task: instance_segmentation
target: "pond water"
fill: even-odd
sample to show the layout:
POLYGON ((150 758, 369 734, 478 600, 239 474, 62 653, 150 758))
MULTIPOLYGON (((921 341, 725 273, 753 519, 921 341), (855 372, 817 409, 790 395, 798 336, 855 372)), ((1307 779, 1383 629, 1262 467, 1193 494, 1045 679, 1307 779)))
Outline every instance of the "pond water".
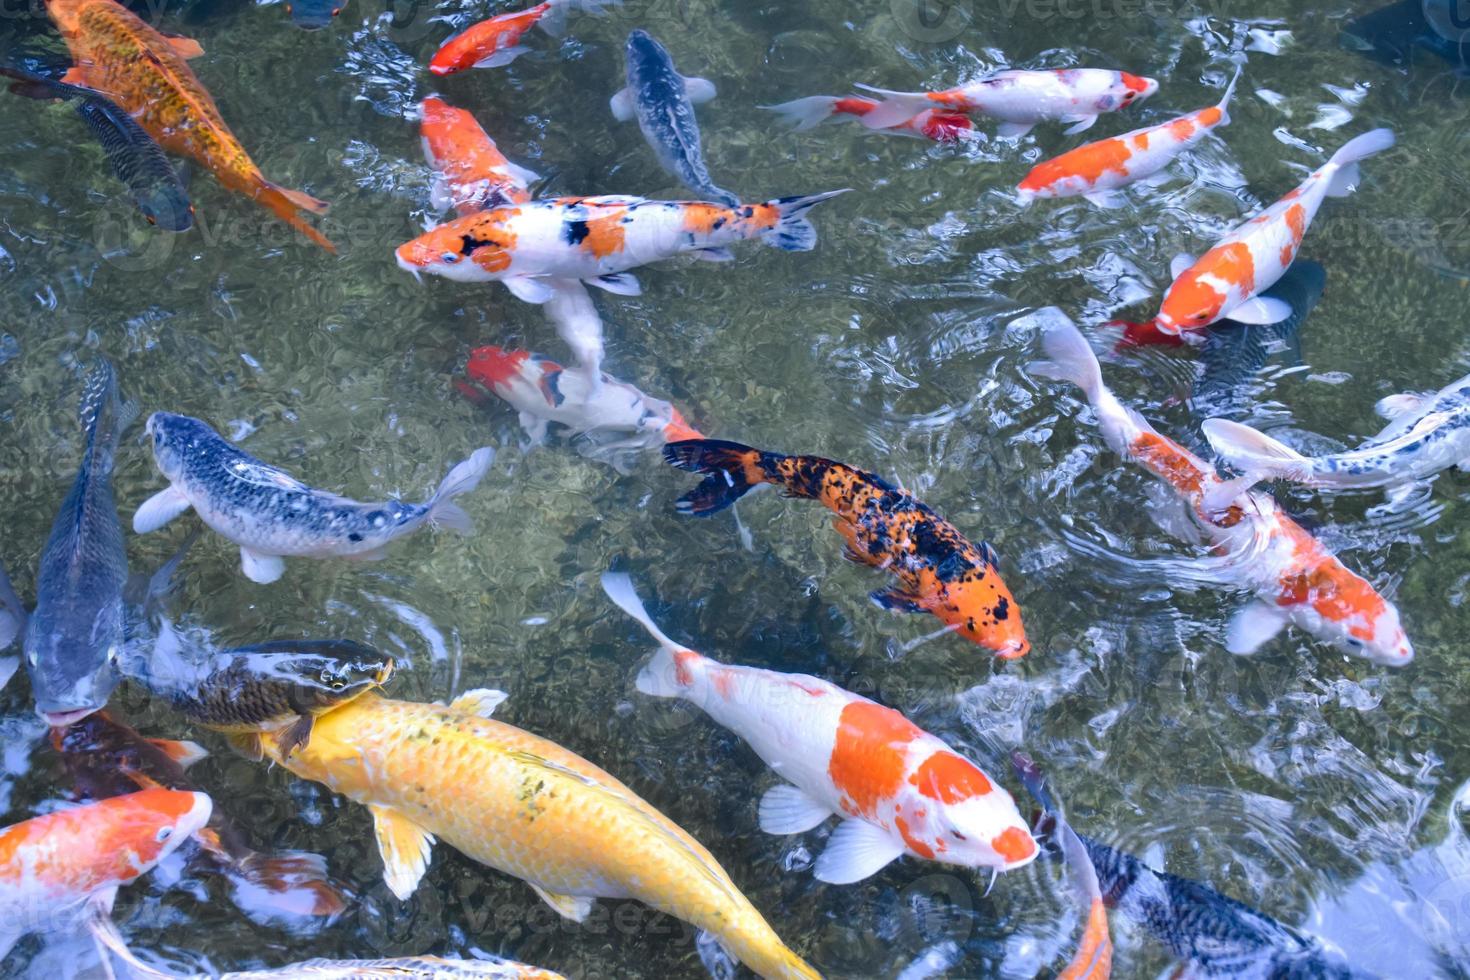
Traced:
MULTIPOLYGON (((333 203, 323 226, 342 254, 314 249, 196 167, 189 178, 197 227, 176 236, 146 226, 69 107, 0 96, 0 558, 28 603, 40 552, 81 453, 75 406, 87 363, 105 354, 141 408, 193 414, 309 483, 363 500, 418 499, 478 445, 499 447, 493 471, 464 503, 475 535, 415 534, 378 564, 294 561, 270 587, 243 578, 233 546, 207 533, 184 561, 171 614, 225 645, 310 635, 363 641, 401 658, 392 696, 427 701, 486 686, 511 694, 495 716, 554 740, 614 773, 706 845, 792 948, 829 976, 995 976, 1051 976, 1074 952, 1082 922, 1056 860, 999 877, 902 860, 855 886, 820 885, 809 868, 831 826, 788 839, 759 833, 755 802, 775 778, 743 742, 696 711, 633 691, 647 637, 603 596, 597 577, 613 564, 632 573, 660 624, 678 640, 727 661, 814 674, 893 706, 978 761, 1030 809, 1005 760, 1019 746, 1043 764, 1077 829, 1318 935, 1370 974, 1464 976, 1470 963, 1470 846, 1457 798, 1470 778, 1467 708, 1470 482, 1450 471, 1421 499, 1387 510, 1379 493, 1328 496, 1277 487, 1280 502, 1398 605, 1417 656, 1406 668, 1376 667, 1289 630, 1249 659, 1226 653, 1225 624, 1246 594, 1188 586, 1187 569, 1206 554, 1159 529, 1152 478, 1110 452, 1074 390, 1029 378, 1035 338, 1005 327, 1028 310, 1055 303, 1085 326, 1151 315, 1175 252, 1200 252, 1242 218, 1277 199, 1354 134, 1390 125, 1398 147, 1365 163, 1358 193, 1326 202, 1301 252, 1327 268, 1326 293, 1300 334, 1301 364, 1281 356, 1253 384, 1245 417, 1350 445, 1381 427, 1372 405, 1385 394, 1442 387, 1470 369, 1465 310, 1470 271, 1469 83, 1430 50, 1394 66, 1343 45, 1342 27, 1373 4, 1122 0, 927 3, 907 0, 631 0, 602 19, 574 14, 563 39, 533 32, 513 65, 434 79, 423 66, 453 30, 510 5, 353 0, 325 31, 296 30, 283 6, 207 0, 146 15, 205 48, 191 65, 267 176, 333 203), (391 254, 435 217, 413 109, 430 93, 473 112, 509 158, 548 177, 547 192, 686 198, 637 132, 607 111, 623 77, 622 40, 638 26, 664 41, 682 73, 712 79, 719 95, 698 109, 712 179, 749 200, 854 188, 810 213, 820 241, 808 254, 742 245, 729 265, 678 260, 640 269, 642 296, 593 295, 606 326, 606 371, 676 405, 701 431, 774 450, 820 454, 885 474, 1000 554, 1034 647, 1009 663, 951 636, 908 647, 936 624, 875 609, 865 598, 883 576, 845 562, 825 509, 767 493, 740 505, 750 549, 728 514, 697 522, 672 510, 693 481, 647 452, 610 467, 561 434, 529 452, 513 409, 468 401, 457 388, 470 349, 489 343, 568 356, 541 312, 498 286, 412 279, 391 254), (905 90, 943 87, 999 67, 1112 67, 1160 79, 1159 94, 1087 133, 1107 136, 1214 103, 1247 46, 1231 124, 1112 211, 1076 199, 1017 207, 1012 188, 1033 164, 1080 142, 1049 122, 1018 142, 976 138, 957 147, 871 133, 849 122, 792 134, 761 106, 868 84, 905 90)), ((317 851, 354 894, 349 911, 329 924, 250 920, 219 877, 153 877, 121 891, 114 918, 134 949, 174 968, 243 969, 320 956, 499 953, 579 977, 704 975, 691 929, 622 901, 584 926, 558 921, 525 885, 440 846, 418 894, 400 903, 385 888, 366 810, 287 773, 250 762, 127 684, 114 708, 147 735, 196 739, 212 751, 190 774, 258 845, 317 851)), ((12 824, 68 792, 22 676, 0 693, 6 735, 0 817, 12 824)), ((1193 441, 1189 352, 1151 350, 1104 359, 1107 382, 1163 432, 1193 441)), ((9 3, 0 24, 10 62, 64 62, 65 48, 43 13, 9 3)), ((123 518, 163 485, 137 426, 124 437, 114 484, 123 518)), ((1171 958, 1143 927, 1114 916, 1118 976, 1158 975, 1171 958)), ((131 569, 149 572, 172 553, 193 518, 126 542, 131 569)), ((20 976, 39 946, 30 939, 4 965, 20 976)))

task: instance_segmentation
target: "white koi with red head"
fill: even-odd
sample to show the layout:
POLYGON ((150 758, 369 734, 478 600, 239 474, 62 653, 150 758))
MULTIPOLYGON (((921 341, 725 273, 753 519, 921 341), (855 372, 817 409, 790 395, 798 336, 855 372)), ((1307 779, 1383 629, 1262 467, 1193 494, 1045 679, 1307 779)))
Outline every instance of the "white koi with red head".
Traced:
POLYGON ((1002 122, 997 131, 1003 137, 1020 138, 1041 121, 1058 120, 1074 124, 1064 132, 1072 135, 1092 127, 1100 113, 1115 111, 1143 101, 1158 90, 1158 81, 1119 71, 1096 69, 1064 69, 1056 70, 1005 70, 951 89, 935 92, 896 92, 863 85, 856 86, 884 97, 879 106, 863 116, 863 125, 872 129, 885 129, 902 123, 931 108, 992 116, 1002 122))
POLYGON ((158 789, 150 789, 46 814, 0 829, 0 961, 19 938, 30 932, 76 924, 70 918, 88 913, 89 908, 109 909, 116 890, 148 872, 204 826, 212 813, 211 799, 203 793, 158 789))
POLYGON ((787 251, 808 251, 816 245, 816 231, 804 214, 813 206, 845 190, 729 207, 708 202, 679 202, 615 196, 548 199, 471 214, 432 229, 395 250, 398 266, 412 273, 430 273, 463 282, 502 282, 522 301, 544 304, 555 295, 555 279, 579 280, 620 295, 639 295, 642 288, 626 270, 686 253, 717 263, 734 259, 726 245, 754 239, 787 251))
POLYGON ((651 621, 626 574, 606 573, 601 583, 611 599, 649 631, 661 647, 636 680, 638 690, 651 696, 684 698, 745 740, 787 783, 769 790, 760 801, 761 829, 774 834, 804 833, 835 814, 844 818, 815 864, 815 877, 828 883, 845 884, 865 879, 904 854, 958 866, 1011 870, 1032 862, 1038 847, 1009 794, 977 766, 895 711, 814 677, 719 663, 671 640, 651 621))
POLYGON ((486 345, 471 352, 466 374, 518 410, 522 426, 535 443, 544 439, 549 423, 556 422, 575 433, 617 433, 629 436, 617 444, 617 448, 638 448, 658 446, 670 441, 702 438, 670 403, 651 397, 630 384, 600 373, 600 384, 593 385, 585 370, 567 369, 544 355, 486 345))
POLYGON ((538 175, 510 162, 469 112, 452 107, 438 98, 430 97, 421 104, 421 139, 426 161, 436 174, 431 200, 435 208, 442 210, 453 208, 462 216, 496 206, 522 204, 530 201, 529 185, 539 179, 538 175))
POLYGON ((1153 429, 1140 415, 1123 405, 1103 383, 1099 363, 1084 337, 1066 315, 1056 308, 1044 308, 1028 318, 1041 333, 1042 347, 1050 360, 1032 365, 1032 373, 1077 384, 1095 411, 1106 443, 1116 452, 1136 462, 1175 489, 1189 506, 1190 516, 1219 559, 1210 575, 1225 585, 1252 590, 1257 598, 1236 614, 1229 625, 1226 646, 1231 653, 1252 654, 1289 624, 1350 654, 1386 665, 1399 667, 1413 660, 1413 649, 1403 629, 1397 609, 1366 580, 1354 573, 1280 508, 1271 496, 1257 492, 1236 493, 1231 482, 1220 480, 1212 466, 1153 429))
POLYGON ((1239 76, 1238 70, 1218 104, 1176 118, 1166 123, 1134 130, 1119 136, 1088 143, 1036 165, 1018 185, 1019 199, 1023 205, 1036 198, 1054 198, 1084 196, 1100 207, 1115 207, 1120 203, 1113 191, 1160 171, 1181 154, 1218 128, 1229 123, 1228 106, 1239 76))
POLYGON ((1153 325, 1164 334, 1177 335, 1183 331, 1201 329, 1225 317, 1247 324, 1272 324, 1292 315, 1289 303, 1258 295, 1278 281, 1295 258, 1305 234, 1326 196, 1348 196, 1359 182, 1358 160, 1393 147, 1395 135, 1386 128, 1363 133, 1340 148, 1330 160, 1279 201, 1233 230, 1197 261, 1189 256, 1178 256, 1171 271, 1175 278, 1164 297, 1153 325))

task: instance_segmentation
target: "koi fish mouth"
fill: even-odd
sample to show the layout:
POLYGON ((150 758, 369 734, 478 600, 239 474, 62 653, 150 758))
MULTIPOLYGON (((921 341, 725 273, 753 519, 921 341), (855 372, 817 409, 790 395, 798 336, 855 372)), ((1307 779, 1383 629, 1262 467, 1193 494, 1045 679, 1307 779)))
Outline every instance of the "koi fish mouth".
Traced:
POLYGON ((47 724, 54 728, 65 728, 101 709, 97 707, 87 707, 60 711, 41 711, 40 715, 47 724))
POLYGON ((1003 643, 994 651, 996 656, 1001 659, 1008 660, 1017 659, 1026 655, 1030 649, 1030 643, 1024 639, 1012 639, 1003 643))
POLYGON ((412 274, 421 285, 423 281, 420 270, 420 266, 407 257, 404 250, 408 246, 404 246, 395 251, 395 256, 397 264, 401 269, 412 274))

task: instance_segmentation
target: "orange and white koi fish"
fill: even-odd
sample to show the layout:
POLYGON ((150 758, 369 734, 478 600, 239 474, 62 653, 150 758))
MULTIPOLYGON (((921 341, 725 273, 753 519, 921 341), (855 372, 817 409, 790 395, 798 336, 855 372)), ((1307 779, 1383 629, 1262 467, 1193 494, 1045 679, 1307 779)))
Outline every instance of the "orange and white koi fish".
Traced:
POLYGON ((543 355, 521 350, 507 350, 492 345, 471 351, 466 374, 518 410, 520 423, 535 444, 544 440, 550 422, 565 426, 574 434, 618 434, 626 437, 602 447, 606 449, 648 448, 674 441, 703 438, 670 403, 651 397, 630 384, 602 373, 596 385, 584 370, 568 370, 543 355))
POLYGON ((429 72, 442 76, 474 68, 502 67, 509 64, 529 49, 520 44, 522 37, 535 26, 554 36, 563 30, 567 13, 577 10, 596 15, 601 15, 606 7, 621 4, 622 0, 545 0, 527 9, 499 15, 474 24, 442 45, 430 61, 429 72))
POLYGON ((758 484, 779 485, 787 496, 817 500, 838 516, 833 525, 847 543, 844 556, 851 561, 886 570, 898 583, 869 595, 879 607, 902 612, 931 614, 969 641, 984 646, 1005 660, 1023 656, 1030 650, 1019 607, 999 572, 999 557, 988 543, 975 544, 922 501, 872 473, 817 456, 778 454, 719 439, 672 443, 663 450, 665 460, 679 469, 705 474, 703 482, 678 500, 679 513, 706 517, 728 507, 758 484))
POLYGON ((620 295, 640 295, 640 285, 626 270, 688 252, 713 263, 734 260, 726 245, 754 238, 783 251, 807 251, 816 245, 816 230, 804 214, 816 204, 845 192, 841 190, 730 207, 707 202, 658 201, 620 196, 555 198, 480 212, 445 223, 398 247, 395 254, 400 268, 415 274, 426 272, 463 282, 501 282, 523 301, 540 304, 553 298, 556 279, 576 279, 620 295))
POLYGON ((31 932, 78 924, 79 919, 108 912, 118 888, 141 877, 206 825, 212 811, 211 799, 203 793, 150 789, 42 815, 0 830, 0 961, 20 938, 31 932))
POLYGON ((1254 591, 1256 599, 1237 613, 1229 625, 1226 646, 1231 653, 1251 654, 1290 624, 1353 655, 1393 667, 1409 663, 1414 654, 1395 607, 1360 576, 1356 575, 1281 509, 1270 495, 1248 491, 1216 506, 1209 496, 1225 483, 1209 465, 1172 440, 1159 434, 1137 413, 1125 407, 1104 384, 1096 356, 1070 319, 1055 307, 1039 310, 1029 318, 1041 333, 1042 347, 1050 360, 1032 365, 1032 373, 1073 383, 1081 389, 1097 414, 1104 439, 1114 451, 1133 460, 1174 488, 1188 506, 1193 525, 1208 539, 1227 570, 1229 584, 1254 591))
POLYGON ((1203 328, 1225 317, 1245 324, 1272 324, 1287 318, 1292 312, 1290 303, 1259 295, 1280 279, 1295 258, 1304 236, 1326 196, 1345 197, 1354 190, 1360 178, 1357 162, 1394 146, 1393 132, 1383 127, 1355 137, 1337 151, 1330 160, 1279 201, 1233 230, 1199 259, 1184 254, 1175 258, 1171 271, 1174 279, 1153 322, 1159 332, 1174 335, 1203 328))
POLYGON ((719 663, 669 639, 649 617, 627 574, 605 573, 600 580, 608 597, 652 634, 660 648, 637 676, 636 688, 645 695, 687 699, 747 742, 786 782, 765 792, 759 804, 760 829, 772 834, 802 834, 835 815, 844 817, 814 865, 815 878, 835 885, 862 881, 903 855, 969 868, 1015 869, 1033 861, 1039 849, 1011 796, 980 768, 894 710, 815 677, 719 663))
POLYGON ((301 192, 289 190, 267 180, 221 117, 215 103, 184 61, 203 53, 198 43, 188 39, 165 37, 115 0, 47 0, 47 11, 60 30, 75 63, 62 80, 102 92, 125 109, 147 133, 172 153, 192 158, 210 170, 226 188, 251 197, 319 246, 335 253, 335 246, 301 216, 303 211, 321 215, 329 205, 301 192))
POLYGON ((489 717, 506 695, 498 691, 469 691, 449 705, 408 703, 368 694, 318 718, 309 744, 285 756, 274 732, 261 737, 266 756, 301 778, 316 781, 370 809, 388 888, 402 900, 413 894, 427 868, 436 837, 476 861, 526 881, 560 915, 579 922, 587 917, 596 898, 633 898, 712 933, 728 951, 756 973, 769 978, 815 978, 819 975, 781 940, 703 846, 614 777, 561 746, 489 717))
POLYGON ((1228 107, 1239 75, 1238 69, 1218 104, 1176 118, 1166 123, 1134 130, 1119 136, 1088 143, 1036 165, 1018 185, 1020 204, 1029 204, 1033 199, 1082 196, 1099 207, 1112 208, 1123 203, 1115 190, 1158 172, 1213 131, 1229 123, 1228 107))
POLYGON ((452 107, 440 99, 429 97, 421 105, 421 139, 426 161, 436 173, 430 201, 439 210, 455 209, 460 216, 506 205, 518 205, 530 201, 529 185, 540 179, 537 174, 510 162, 469 112, 452 107))
MULTIPOLYGON (((761 107, 781 114, 784 120, 797 131, 808 130, 839 116, 860 120, 880 104, 877 100, 854 96, 845 97, 813 96, 775 105, 761 107)), ((884 128, 884 132, 930 139, 939 142, 954 142, 972 135, 975 126, 966 114, 927 108, 898 124, 884 128)))
POLYGON ((1119 71, 1095 69, 1062 69, 1049 71, 1005 70, 955 88, 934 92, 895 92, 860 84, 856 87, 884 97, 880 105, 862 116, 863 125, 872 129, 886 129, 900 124, 931 108, 991 116, 1001 121, 996 133, 1005 138, 1020 138, 1039 122, 1053 119, 1074 124, 1063 132, 1074 135, 1091 127, 1101 113, 1113 111, 1141 102, 1157 91, 1158 81, 1119 71))

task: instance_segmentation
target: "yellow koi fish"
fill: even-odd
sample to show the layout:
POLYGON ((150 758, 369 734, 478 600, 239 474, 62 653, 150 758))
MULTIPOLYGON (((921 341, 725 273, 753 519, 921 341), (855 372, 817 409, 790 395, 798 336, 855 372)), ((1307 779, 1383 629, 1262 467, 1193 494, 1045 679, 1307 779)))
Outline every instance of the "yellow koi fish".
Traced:
POLYGON ((310 742, 286 756, 277 732, 260 736, 265 755, 299 777, 317 782, 370 808, 387 884, 400 900, 412 895, 426 870, 436 837, 483 864, 524 880, 562 916, 579 922, 589 914, 595 898, 633 898, 712 933, 732 955, 766 978, 816 978, 820 975, 787 947, 704 847, 613 776, 554 743, 488 717, 506 695, 497 691, 469 691, 448 706, 394 701, 371 693, 317 717, 310 742))

